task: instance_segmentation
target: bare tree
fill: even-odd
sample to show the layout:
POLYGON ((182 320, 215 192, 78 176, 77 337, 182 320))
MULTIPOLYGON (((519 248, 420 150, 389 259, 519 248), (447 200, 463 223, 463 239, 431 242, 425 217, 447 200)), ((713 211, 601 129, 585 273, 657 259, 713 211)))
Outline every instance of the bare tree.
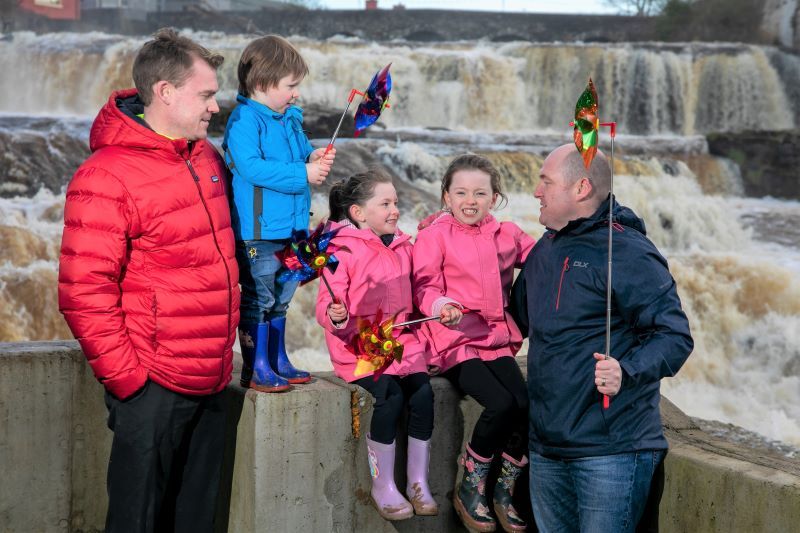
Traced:
POLYGON ((651 16, 659 14, 667 2, 667 0, 603 0, 603 4, 618 10, 622 14, 641 16, 651 16))

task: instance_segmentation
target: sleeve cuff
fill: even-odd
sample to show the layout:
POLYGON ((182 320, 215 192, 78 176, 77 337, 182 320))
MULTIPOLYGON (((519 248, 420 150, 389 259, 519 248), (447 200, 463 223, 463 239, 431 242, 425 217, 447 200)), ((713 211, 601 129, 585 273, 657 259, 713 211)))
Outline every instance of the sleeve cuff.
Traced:
POLYGON ((439 316, 443 307, 448 304, 456 306, 463 309, 463 307, 460 303, 453 299, 445 296, 441 296, 434 301, 432 305, 432 316, 439 316))

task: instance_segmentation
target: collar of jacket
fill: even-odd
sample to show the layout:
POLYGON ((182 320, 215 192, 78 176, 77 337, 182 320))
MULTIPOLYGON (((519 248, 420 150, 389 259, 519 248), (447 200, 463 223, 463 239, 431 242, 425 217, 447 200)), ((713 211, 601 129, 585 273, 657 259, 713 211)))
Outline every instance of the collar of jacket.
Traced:
POLYGON ((275 120, 281 120, 285 118, 288 120, 296 120, 302 124, 303 120, 303 110, 298 106, 292 105, 287 108, 286 112, 282 114, 275 111, 263 104, 247 97, 241 94, 238 94, 236 100, 240 103, 246 105, 261 114, 270 117, 275 120))
POLYGON ((341 228, 336 236, 349 237, 359 239, 365 241, 378 243, 381 247, 386 247, 393 249, 405 242, 410 240, 410 235, 406 234, 399 229, 396 229, 394 240, 387 246, 384 245, 379 236, 369 229, 360 229, 348 219, 338 222, 331 222, 331 229, 341 228))
POLYGON ((157 150, 175 154, 184 159, 189 159, 192 153, 198 150, 205 140, 199 140, 189 143, 186 138, 170 139, 157 133, 151 129, 140 119, 135 115, 143 110, 143 105, 140 100, 136 89, 123 89, 112 93, 107 102, 99 112, 92 125, 90 132, 90 150, 94 152, 106 146, 122 146, 145 150, 157 150))
POLYGON ((426 225, 449 224, 458 230, 468 234, 492 234, 496 232, 500 229, 500 224, 492 214, 488 214, 478 223, 474 225, 467 225, 460 222, 448 211, 443 211, 437 215, 426 225))
MULTIPOLYGON (((577 219, 569 222, 565 227, 560 230, 553 230, 548 228, 550 238, 569 234, 574 235, 578 235, 590 232, 599 227, 607 227, 608 223, 609 197, 607 196, 594 213, 590 216, 577 219)), ((637 231, 643 235, 647 235, 644 221, 640 218, 630 209, 619 204, 614 197, 613 202, 613 222, 615 226, 619 225, 630 228, 637 231)))

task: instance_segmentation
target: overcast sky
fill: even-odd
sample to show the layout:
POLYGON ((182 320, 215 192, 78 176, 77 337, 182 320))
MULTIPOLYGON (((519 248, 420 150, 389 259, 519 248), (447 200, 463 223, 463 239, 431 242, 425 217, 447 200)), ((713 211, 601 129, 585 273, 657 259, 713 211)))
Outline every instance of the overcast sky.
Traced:
MULTIPOLYGON (((615 12, 602 4, 602 0, 378 0, 379 8, 389 9, 396 4, 401 3, 410 9, 419 8, 504 11, 555 13, 605 13, 609 14, 615 12)), ((333 9, 364 9, 365 0, 319 0, 323 6, 333 9)))

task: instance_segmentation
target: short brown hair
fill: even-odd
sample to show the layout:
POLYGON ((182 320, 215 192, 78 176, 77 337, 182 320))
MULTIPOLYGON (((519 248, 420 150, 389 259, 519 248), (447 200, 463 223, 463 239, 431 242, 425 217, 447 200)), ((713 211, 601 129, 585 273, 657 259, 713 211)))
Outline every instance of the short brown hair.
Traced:
POLYGON ((212 52, 187 37, 181 36, 173 28, 162 28, 153 35, 154 39, 145 43, 139 51, 134 61, 132 72, 134 83, 140 98, 145 106, 149 105, 153 98, 152 86, 162 80, 167 81, 178 87, 182 85, 190 75, 195 59, 200 59, 216 70, 224 61, 223 56, 212 52))
POLYGON ((455 157, 448 166, 442 179, 441 192, 441 205, 445 208, 445 194, 450 188, 454 174, 459 171, 464 170, 476 170, 481 171, 489 175, 493 195, 496 194, 502 199, 503 204, 507 202, 507 197, 502 190, 500 173, 494 165, 485 157, 475 154, 468 153, 455 157))
POLYGON ((248 44, 241 56, 238 66, 239 93, 250 98, 255 90, 263 90, 277 86, 280 80, 289 75, 299 78, 305 77, 309 72, 307 64, 295 47, 284 38, 276 35, 268 35, 257 39, 248 44))

